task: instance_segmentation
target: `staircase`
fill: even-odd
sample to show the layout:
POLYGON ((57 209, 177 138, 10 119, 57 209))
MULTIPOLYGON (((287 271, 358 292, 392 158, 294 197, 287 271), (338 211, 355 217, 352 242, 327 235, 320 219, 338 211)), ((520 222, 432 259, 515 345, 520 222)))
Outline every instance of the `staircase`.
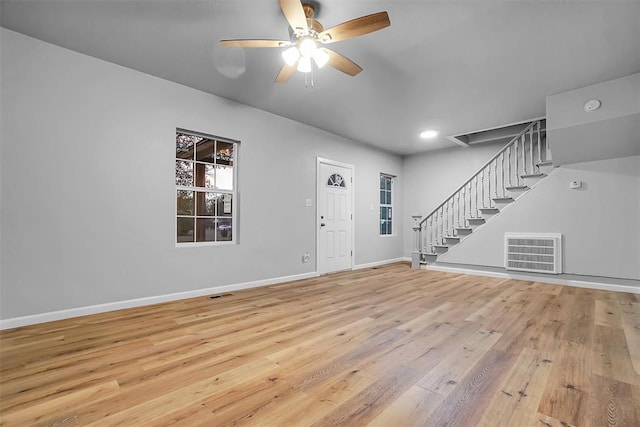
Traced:
POLYGON ((415 247, 412 258, 412 267, 416 268, 436 262, 438 256, 446 252, 452 247, 459 244, 476 229, 500 214, 501 210, 513 203, 539 181, 546 176, 545 172, 552 167, 550 150, 547 141, 544 120, 538 120, 530 123, 481 168, 426 217, 414 216, 415 247))

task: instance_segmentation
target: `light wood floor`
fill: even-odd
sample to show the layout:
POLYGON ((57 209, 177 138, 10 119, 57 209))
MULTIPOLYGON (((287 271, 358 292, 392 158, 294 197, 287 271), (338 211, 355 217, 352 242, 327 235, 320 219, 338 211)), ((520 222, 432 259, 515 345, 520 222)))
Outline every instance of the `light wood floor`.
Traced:
POLYGON ((637 295, 426 271, 412 271, 405 263, 386 266, 233 293, 216 299, 200 298, 96 315, 5 331, 0 334, 1 376, 0 425, 22 426, 137 425, 377 426, 640 426, 640 303, 637 295))

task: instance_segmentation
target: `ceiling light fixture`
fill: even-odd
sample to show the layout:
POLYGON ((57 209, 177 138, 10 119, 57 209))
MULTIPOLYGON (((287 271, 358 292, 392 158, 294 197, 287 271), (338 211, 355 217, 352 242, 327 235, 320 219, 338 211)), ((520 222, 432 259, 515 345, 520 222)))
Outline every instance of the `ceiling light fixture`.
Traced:
POLYGON ((346 21, 325 30, 322 24, 314 18, 315 10, 318 5, 317 0, 312 0, 308 3, 301 3, 305 0, 279 0, 280 8, 289 26, 289 40, 257 39, 229 39, 220 41, 221 46, 240 48, 283 48, 282 55, 285 63, 274 81, 281 83, 288 81, 294 74, 296 70, 308 74, 305 78, 305 85, 310 81, 313 88, 313 72, 315 67, 321 68, 327 64, 350 76, 355 76, 362 71, 362 67, 343 55, 324 46, 325 45, 350 39, 374 32, 390 26, 390 20, 387 12, 379 12, 346 21))
POLYGON ((311 58, 305 56, 301 56, 298 61, 298 63, 297 70, 301 72, 306 73, 310 72, 312 69, 311 58))
POLYGON ((317 48, 317 46, 314 40, 310 38, 304 38, 299 44, 299 46, 298 46, 301 56, 308 57, 312 57, 315 52, 317 48))
POLYGON ((298 60, 300 56, 300 52, 296 46, 292 46, 284 51, 282 53, 283 58, 288 65, 290 66, 294 66, 298 60))
POLYGON ((425 130, 420 133, 420 137, 424 139, 428 139, 436 137, 438 135, 438 131, 429 129, 431 130, 425 130))
POLYGON ((329 62, 329 54, 324 50, 318 48, 316 42, 310 38, 304 38, 299 43, 294 46, 292 46, 282 52, 282 56, 285 62, 290 66, 297 66, 298 71, 306 73, 310 72, 312 67, 311 58, 320 69, 329 62))

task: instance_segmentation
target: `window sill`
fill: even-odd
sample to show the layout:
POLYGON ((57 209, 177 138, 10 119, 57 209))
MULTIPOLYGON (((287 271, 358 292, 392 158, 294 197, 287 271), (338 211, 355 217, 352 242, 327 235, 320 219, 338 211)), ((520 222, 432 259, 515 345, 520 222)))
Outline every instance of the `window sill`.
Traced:
POLYGON ((216 242, 191 242, 175 243, 175 248, 184 248, 201 247, 224 246, 235 245, 237 244, 233 239, 232 241, 216 242))

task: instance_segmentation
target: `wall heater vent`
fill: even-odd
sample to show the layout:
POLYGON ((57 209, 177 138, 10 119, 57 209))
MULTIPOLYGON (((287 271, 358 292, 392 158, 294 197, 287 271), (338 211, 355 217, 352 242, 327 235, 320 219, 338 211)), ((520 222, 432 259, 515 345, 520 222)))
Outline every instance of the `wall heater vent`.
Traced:
POLYGON ((553 274, 558 274, 562 273, 562 235, 558 233, 532 234, 510 233, 505 233, 505 269, 512 270, 553 274))

